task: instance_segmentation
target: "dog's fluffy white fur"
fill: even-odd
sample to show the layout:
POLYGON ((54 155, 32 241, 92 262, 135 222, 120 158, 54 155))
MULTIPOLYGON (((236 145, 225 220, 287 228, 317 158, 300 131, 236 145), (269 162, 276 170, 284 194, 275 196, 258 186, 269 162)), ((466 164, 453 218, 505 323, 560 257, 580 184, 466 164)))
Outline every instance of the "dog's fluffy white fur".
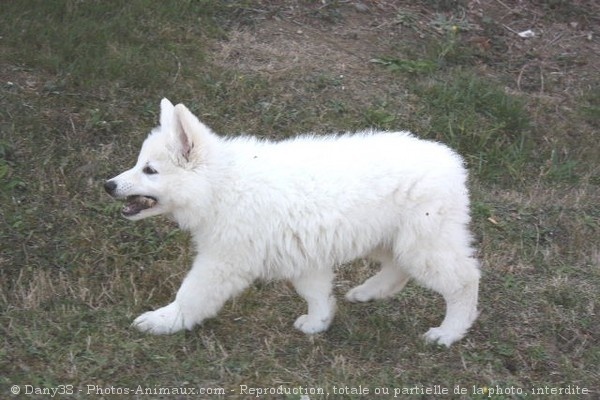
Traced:
POLYGON ((480 275, 469 232, 469 200, 466 185, 467 173, 459 156, 443 144, 419 139, 407 132, 363 132, 345 135, 303 136, 275 143, 245 136, 230 138, 219 137, 203 124, 182 104, 174 106, 164 98, 161 103, 160 126, 153 130, 144 142, 136 166, 106 182, 104 187, 114 197, 127 200, 122 214, 133 220, 161 214, 170 216, 184 229, 192 233, 197 255, 173 302, 165 307, 142 314, 133 323, 139 330, 157 334, 165 334, 191 328, 216 314, 227 300, 238 294, 258 279, 288 279, 308 304, 308 312, 295 320, 295 327, 309 335, 326 330, 333 320, 335 308, 332 286, 334 266, 364 257, 381 263, 381 271, 346 294, 346 300, 361 302, 389 297, 400 291, 411 278, 424 286, 440 293, 446 301, 446 315, 440 326, 430 329, 425 335, 426 340, 448 346, 463 337, 477 317, 478 286, 480 275))

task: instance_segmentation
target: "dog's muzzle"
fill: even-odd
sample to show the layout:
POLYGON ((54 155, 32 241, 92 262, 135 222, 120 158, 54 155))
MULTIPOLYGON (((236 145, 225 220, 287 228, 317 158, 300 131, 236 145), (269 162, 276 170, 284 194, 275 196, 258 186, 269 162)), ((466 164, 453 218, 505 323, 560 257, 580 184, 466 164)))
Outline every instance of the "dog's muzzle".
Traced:
POLYGON ((157 205, 158 201, 155 197, 142 195, 130 195, 126 197, 118 196, 116 193, 118 184, 112 180, 110 180, 105 182, 104 187, 105 191, 114 198, 125 198, 125 203, 121 211, 122 215, 126 217, 132 217, 145 210, 152 208, 157 205))

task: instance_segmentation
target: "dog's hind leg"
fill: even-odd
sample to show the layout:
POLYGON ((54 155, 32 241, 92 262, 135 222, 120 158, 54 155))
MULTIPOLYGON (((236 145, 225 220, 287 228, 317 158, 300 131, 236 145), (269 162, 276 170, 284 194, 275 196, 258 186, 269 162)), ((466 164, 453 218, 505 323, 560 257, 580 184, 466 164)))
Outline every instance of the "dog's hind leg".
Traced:
POLYGON ((403 271, 400 266, 396 261, 395 262, 392 252, 380 249, 374 253, 369 257, 381 263, 381 270, 375 275, 366 280, 364 283, 350 290, 345 297, 348 301, 355 302, 364 302, 391 297, 403 289, 411 277, 403 271))
POLYGON ((311 270, 306 272, 298 278, 292 279, 292 284, 297 292, 308 304, 308 313, 299 317, 295 322, 294 326, 298 329, 307 334, 315 334, 326 330, 332 322, 335 312, 335 299, 332 293, 332 285, 334 274, 331 269, 320 269, 318 270, 311 270))
POLYGON ((477 305, 480 274, 477 261, 473 258, 460 253, 446 252, 431 256, 427 255, 421 260, 423 264, 413 270, 415 280, 427 287, 441 294, 446 302, 446 314, 440 326, 432 328, 424 334, 426 341, 440 344, 448 347, 456 341, 461 339, 466 333, 478 316, 477 305))
POLYGON ((424 337, 426 341, 443 345, 448 347, 453 343, 463 337, 476 319, 478 315, 477 307, 478 295, 478 280, 473 280, 469 282, 464 282, 461 287, 446 291, 440 290, 446 302, 446 315, 441 325, 430 329, 425 333, 424 337))

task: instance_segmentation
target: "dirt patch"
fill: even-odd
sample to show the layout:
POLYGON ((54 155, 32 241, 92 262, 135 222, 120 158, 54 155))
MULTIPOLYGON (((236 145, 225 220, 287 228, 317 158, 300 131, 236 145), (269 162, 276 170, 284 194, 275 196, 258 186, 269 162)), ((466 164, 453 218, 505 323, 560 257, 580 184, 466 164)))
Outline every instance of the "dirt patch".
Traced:
POLYGON ((377 27, 382 23, 370 13, 358 11, 354 8, 346 6, 339 14, 340 22, 325 21, 309 9, 292 8, 269 18, 264 18, 251 26, 245 25, 239 26, 231 30, 227 40, 217 43, 214 55, 215 62, 229 67, 234 66, 241 71, 263 73, 271 75, 287 74, 300 68, 309 71, 330 71, 334 73, 344 74, 350 71, 363 72, 368 65, 370 59, 390 49, 388 37, 377 27))
POLYGON ((550 93, 554 91, 577 90, 579 85, 597 77, 600 49, 596 29, 600 7, 587 2, 571 2, 571 6, 565 4, 561 8, 548 5, 511 2, 489 2, 482 11, 482 18, 488 18, 504 31, 496 32, 496 41, 502 41, 507 51, 496 55, 496 60, 504 66, 508 66, 508 71, 513 75, 517 89, 527 92, 550 93))
POLYGON ((244 21, 252 20, 252 24, 240 25, 230 31, 227 40, 215 43, 214 62, 218 65, 233 66, 242 72, 267 74, 272 78, 294 79, 295 72, 317 73, 326 71, 331 74, 344 75, 346 87, 359 88, 381 75, 380 67, 374 74, 370 60, 387 55, 402 56, 403 49, 434 36, 439 37, 449 28, 455 28, 463 45, 472 47, 479 57, 478 62, 487 68, 490 74, 497 75, 493 69, 509 72, 516 90, 541 94, 580 90, 581 84, 597 79, 600 51, 597 28, 600 17, 600 7, 592 2, 580 1, 543 5, 536 2, 506 1, 483 2, 477 1, 459 2, 453 7, 415 5, 411 2, 368 2, 352 1, 330 6, 325 2, 309 5, 287 2, 287 6, 275 6, 262 1, 244 21), (531 31, 531 37, 524 36, 524 31, 531 31))
POLYGON ((283 97, 301 95, 316 100, 326 92, 334 91, 337 99, 350 101, 354 106, 366 107, 378 98, 385 97, 390 85, 401 86, 401 79, 382 72, 381 66, 373 64, 372 60, 383 55, 396 53, 400 30, 390 29, 382 13, 393 8, 381 5, 364 10, 351 3, 339 8, 336 22, 325 18, 312 8, 292 8, 251 25, 240 25, 230 30, 227 40, 214 43, 213 62, 219 66, 238 70, 240 74, 254 74, 265 77, 272 83, 290 91, 283 97), (306 85, 311 80, 312 84, 306 85))

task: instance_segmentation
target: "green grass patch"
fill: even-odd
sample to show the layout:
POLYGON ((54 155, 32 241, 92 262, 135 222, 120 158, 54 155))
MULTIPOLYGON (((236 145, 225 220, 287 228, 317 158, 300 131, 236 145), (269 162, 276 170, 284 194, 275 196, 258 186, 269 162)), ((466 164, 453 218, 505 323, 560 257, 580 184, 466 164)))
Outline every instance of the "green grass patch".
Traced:
POLYGON ((499 181, 508 176, 514 179, 522 176, 524 166, 531 160, 530 121, 522 100, 506 93, 495 84, 486 81, 468 72, 457 71, 440 79, 415 85, 413 89, 422 102, 421 115, 429 118, 426 135, 450 144, 466 157, 470 166, 483 179, 499 181))
POLYGON ((7 33, 3 38, 10 49, 8 56, 30 65, 43 68, 55 77, 55 81, 48 83, 48 90, 53 91, 55 87, 63 87, 66 82, 88 88, 103 82, 112 82, 111 87, 143 89, 164 87, 166 83, 175 81, 178 74, 184 74, 189 71, 189 65, 200 61, 203 55, 202 49, 195 44, 197 36, 216 35, 218 30, 212 19, 216 6, 210 6, 208 1, 183 1, 176 5, 158 2, 132 1, 121 3, 98 1, 87 2, 69 1, 30 1, 23 2, 7 2, 2 5, 2 15, 3 31, 7 33))

